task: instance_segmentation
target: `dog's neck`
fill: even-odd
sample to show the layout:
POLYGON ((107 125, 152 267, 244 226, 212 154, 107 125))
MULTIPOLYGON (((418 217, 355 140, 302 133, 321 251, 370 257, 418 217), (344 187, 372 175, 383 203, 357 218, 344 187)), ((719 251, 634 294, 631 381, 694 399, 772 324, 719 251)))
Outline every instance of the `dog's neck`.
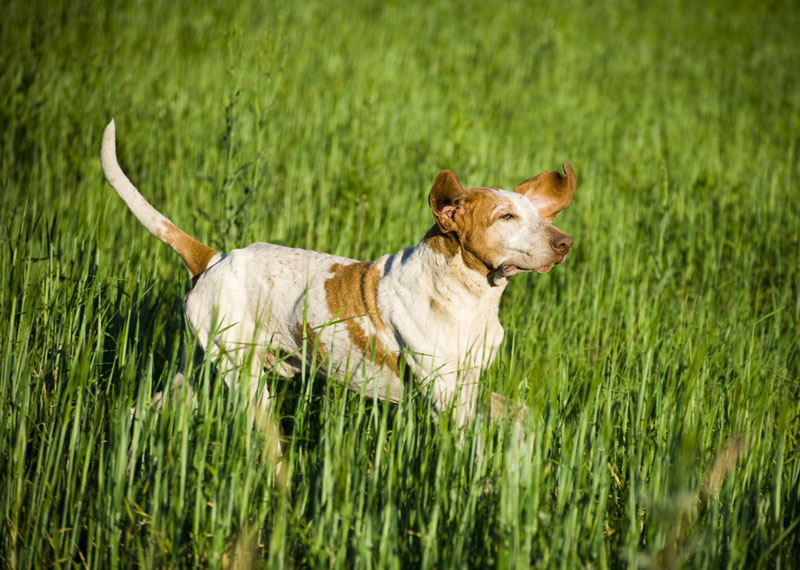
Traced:
POLYGON ((490 267, 476 255, 464 248, 455 232, 444 233, 437 225, 433 225, 423 238, 418 247, 427 247, 434 255, 431 267, 434 271, 438 270, 460 281, 469 289, 482 296, 485 292, 486 285, 491 288, 500 288, 496 293, 502 292, 509 280, 496 268, 490 267), (447 261, 442 268, 442 260, 447 261))
POLYGON ((423 238, 417 246, 401 251, 395 258, 405 267, 400 280, 410 290, 433 292, 439 301, 451 303, 462 311, 484 311, 490 306, 495 313, 501 295, 508 281, 506 277, 495 278, 496 274, 484 265, 474 256, 464 250, 455 235, 442 233, 435 225, 423 238))

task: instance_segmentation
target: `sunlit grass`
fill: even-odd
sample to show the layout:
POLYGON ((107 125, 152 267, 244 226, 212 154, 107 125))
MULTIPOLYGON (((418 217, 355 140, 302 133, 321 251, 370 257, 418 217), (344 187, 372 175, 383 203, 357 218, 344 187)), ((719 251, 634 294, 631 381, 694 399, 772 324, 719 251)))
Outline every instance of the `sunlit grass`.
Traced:
POLYGON ((11 2, 0 21, 0 178, 4 261, 0 266, 0 426, 0 562, 11 567, 51 566, 480 567, 596 567, 790 568, 800 565, 800 263, 800 165, 800 14, 791 3, 759 7, 676 3, 629 6, 621 3, 540 5, 311 3, 231 3, 199 10, 191 3, 151 3, 121 8, 94 2, 47 4, 11 2), (576 242, 567 262, 546 275, 515 277, 501 304, 506 337, 496 364, 482 376, 485 387, 528 404, 525 442, 478 419, 464 446, 447 418, 435 425, 420 393, 397 405, 378 403, 320 379, 311 368, 293 380, 263 377, 275 397, 274 414, 286 438, 281 472, 276 477, 269 424, 254 422, 243 395, 214 380, 210 362, 190 363, 191 396, 170 387, 182 343, 192 346, 181 319, 182 297, 190 286, 179 259, 143 230, 103 180, 98 160, 101 129, 114 116, 121 164, 148 199, 182 228, 222 251, 262 240, 366 259, 414 244, 432 223, 426 197, 436 172, 452 167, 466 186, 511 186, 569 159, 580 180, 574 203, 556 221, 576 242), (159 412, 147 406, 153 394, 168 389, 159 412))

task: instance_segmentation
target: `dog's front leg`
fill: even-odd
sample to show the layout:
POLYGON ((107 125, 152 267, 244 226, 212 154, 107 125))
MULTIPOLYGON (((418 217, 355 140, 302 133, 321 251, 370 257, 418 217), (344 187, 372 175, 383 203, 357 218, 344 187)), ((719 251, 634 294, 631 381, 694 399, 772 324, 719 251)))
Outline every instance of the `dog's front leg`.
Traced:
POLYGON ((461 446, 466 442, 466 429, 475 417, 478 409, 478 380, 479 376, 477 372, 453 372, 451 373, 442 373, 435 378, 431 393, 432 402, 436 415, 447 414, 454 420, 459 430, 459 439, 461 446))
MULTIPOLYGON (((487 411, 490 422, 500 428, 510 426, 514 438, 518 441, 522 441, 525 434, 523 423, 528 411, 528 407, 521 403, 496 393, 492 393, 487 411)), ((470 378, 470 382, 464 384, 452 400, 453 404, 452 408, 461 434, 461 444, 465 438, 465 429, 475 417, 478 412, 478 395, 477 382, 470 378)))
POLYGON ((492 423, 499 426, 506 425, 508 422, 512 422, 514 433, 518 440, 524 437, 523 422, 528 410, 527 406, 497 393, 492 393, 488 408, 489 416, 492 423))

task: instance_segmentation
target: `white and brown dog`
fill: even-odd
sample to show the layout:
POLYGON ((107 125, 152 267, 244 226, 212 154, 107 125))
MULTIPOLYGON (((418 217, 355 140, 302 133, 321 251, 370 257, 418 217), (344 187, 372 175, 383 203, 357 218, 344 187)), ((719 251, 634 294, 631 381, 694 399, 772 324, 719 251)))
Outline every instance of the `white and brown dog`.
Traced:
MULTIPOLYGON (((304 362, 313 360, 320 372, 347 384, 349 388, 383 400, 400 401, 412 382, 428 391, 436 414, 452 407, 460 427, 476 414, 479 372, 491 364, 504 335, 498 317, 499 299, 512 275, 533 270, 542 273, 563 262, 573 240, 551 223, 556 214, 568 206, 576 187, 576 177, 568 161, 563 164, 565 174, 549 170, 519 184, 514 192, 488 188, 464 189, 452 170, 439 172, 428 197, 435 224, 417 245, 369 262, 259 242, 223 255, 194 239, 174 225, 145 200, 122 171, 116 157, 114 120, 110 121, 104 133, 100 160, 107 180, 147 230, 174 249, 185 262, 195 287, 185 296, 184 309, 190 327, 209 356, 216 359, 229 386, 248 373, 252 388, 265 367, 290 378, 299 372, 304 362)), ((516 417, 519 411, 495 393, 490 409, 495 421, 507 413, 516 417)), ((259 401, 264 405, 270 398, 265 388, 259 401)))

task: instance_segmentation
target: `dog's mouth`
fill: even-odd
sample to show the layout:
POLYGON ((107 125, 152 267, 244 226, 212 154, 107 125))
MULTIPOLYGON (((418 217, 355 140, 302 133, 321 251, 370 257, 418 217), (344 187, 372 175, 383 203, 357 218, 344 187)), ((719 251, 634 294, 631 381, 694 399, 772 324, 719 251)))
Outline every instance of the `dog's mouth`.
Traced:
POLYGON ((503 264, 500 269, 503 276, 508 277, 515 274, 519 273, 528 272, 532 271, 532 269, 524 268, 516 265, 510 264, 503 264))
POLYGON ((555 266, 564 262, 566 256, 560 256, 552 262, 548 264, 532 268, 528 268, 513 264, 503 264, 500 268, 501 272, 504 277, 509 277, 516 274, 534 271, 541 274, 547 272, 555 266))

